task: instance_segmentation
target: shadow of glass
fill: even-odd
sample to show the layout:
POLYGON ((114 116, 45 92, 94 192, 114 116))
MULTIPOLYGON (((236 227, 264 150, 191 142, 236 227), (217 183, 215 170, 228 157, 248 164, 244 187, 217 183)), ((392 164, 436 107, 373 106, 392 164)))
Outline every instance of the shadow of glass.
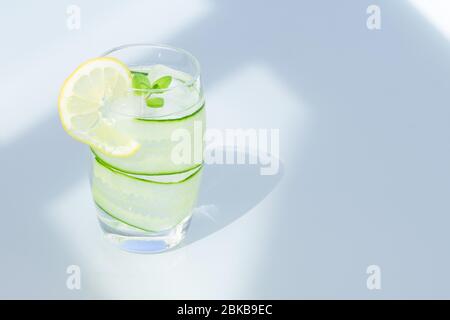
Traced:
POLYGON ((280 161, 279 172, 274 175, 260 175, 260 165, 250 164, 245 164, 233 165, 221 164, 205 165, 203 173, 202 182, 197 206, 194 210, 193 216, 190 228, 183 246, 188 245, 204 238, 222 229, 237 220, 248 212, 265 198, 276 186, 283 176, 283 166, 280 161))

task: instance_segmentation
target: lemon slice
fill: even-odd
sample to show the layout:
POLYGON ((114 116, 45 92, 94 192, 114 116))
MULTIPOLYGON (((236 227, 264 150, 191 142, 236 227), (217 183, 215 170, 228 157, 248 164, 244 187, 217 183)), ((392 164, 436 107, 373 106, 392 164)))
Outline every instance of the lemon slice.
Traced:
POLYGON ((131 74, 126 65, 114 58, 108 56, 89 60, 78 67, 65 81, 60 92, 58 103, 60 117, 63 127, 67 133, 76 139, 110 156, 117 157, 126 157, 132 155, 139 149, 140 145, 125 133, 117 131, 114 127, 113 122, 102 115, 102 107, 109 101, 126 96, 131 86, 131 74))

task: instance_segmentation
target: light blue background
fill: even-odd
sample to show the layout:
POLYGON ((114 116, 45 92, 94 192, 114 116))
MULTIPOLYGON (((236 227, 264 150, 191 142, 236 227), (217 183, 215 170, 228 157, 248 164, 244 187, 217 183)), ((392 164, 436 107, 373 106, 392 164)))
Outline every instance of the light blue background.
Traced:
POLYGON ((184 1, 18 1, 3 3, 0 10, 2 115, 0 137, 1 169, 0 298, 403 298, 450 298, 449 218, 450 204, 450 87, 449 38, 408 1, 255 1, 184 1), (196 216, 186 246, 161 255, 135 255, 119 251, 102 239, 88 190, 88 149, 67 136, 59 123, 56 104, 60 84, 79 63, 117 45, 135 42, 157 42, 183 47, 197 56, 201 63, 208 107, 208 125, 219 128, 280 128, 282 172, 276 176, 262 177, 255 166, 223 166, 206 168, 200 204, 205 206, 196 216), (381 6, 382 30, 370 32, 366 27, 366 7, 372 3, 381 6), (375 264, 382 268, 382 290, 372 292, 366 288, 366 267, 375 264), (73 264, 81 266, 82 286, 80 291, 66 289, 66 267, 73 264), (81 7, 81 29, 71 31, 66 28, 66 8, 70 3, 81 7))

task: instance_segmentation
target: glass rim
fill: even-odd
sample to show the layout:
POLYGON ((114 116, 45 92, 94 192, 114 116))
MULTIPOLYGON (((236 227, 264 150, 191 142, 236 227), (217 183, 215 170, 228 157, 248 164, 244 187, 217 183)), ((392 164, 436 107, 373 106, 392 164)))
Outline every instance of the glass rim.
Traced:
MULTIPOLYGON (((156 48, 170 50, 187 56, 189 60, 191 60, 194 66, 195 72, 192 76, 190 73, 191 79, 181 84, 164 89, 139 89, 129 88, 127 92, 143 92, 151 94, 156 93, 163 93, 179 87, 186 87, 193 86, 197 83, 199 83, 200 77, 200 64, 196 57, 185 49, 163 44, 149 43, 133 43, 116 46, 101 54, 101 57, 105 57, 113 53, 127 48, 138 47, 156 48)), ((199 96, 199 100, 191 105, 187 106, 181 110, 175 111, 167 114, 157 115, 145 115, 134 113, 122 112, 118 110, 110 110, 114 113, 122 116, 147 120, 155 120, 162 119, 175 120, 178 118, 171 118, 180 114, 182 115, 193 108, 200 106, 199 109, 204 105, 204 99, 200 89, 199 96)))
POLYGON ((182 85, 176 85, 168 88, 162 89, 138 89, 130 88, 129 90, 132 92, 157 93, 162 93, 170 91, 175 88, 183 86, 188 87, 192 86, 199 81, 201 72, 200 68, 200 64, 196 57, 188 51, 184 49, 170 45, 153 43, 133 43, 129 44, 126 44, 111 48, 100 55, 100 57, 105 57, 115 52, 121 51, 121 50, 134 47, 138 47, 157 48, 171 51, 186 55, 193 63, 195 70, 194 74, 190 75, 192 79, 183 83, 182 85))

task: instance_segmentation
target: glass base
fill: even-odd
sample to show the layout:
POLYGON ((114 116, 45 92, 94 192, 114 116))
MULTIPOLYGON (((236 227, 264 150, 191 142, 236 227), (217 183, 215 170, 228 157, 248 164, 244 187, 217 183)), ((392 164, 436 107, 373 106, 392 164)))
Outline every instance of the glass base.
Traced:
POLYGON ((147 232, 128 225, 110 216, 97 206, 99 224, 103 231, 105 238, 116 246, 123 250, 135 253, 159 253, 170 249, 178 245, 184 239, 191 220, 191 216, 189 216, 180 223, 172 228, 171 229, 158 232, 147 232))

